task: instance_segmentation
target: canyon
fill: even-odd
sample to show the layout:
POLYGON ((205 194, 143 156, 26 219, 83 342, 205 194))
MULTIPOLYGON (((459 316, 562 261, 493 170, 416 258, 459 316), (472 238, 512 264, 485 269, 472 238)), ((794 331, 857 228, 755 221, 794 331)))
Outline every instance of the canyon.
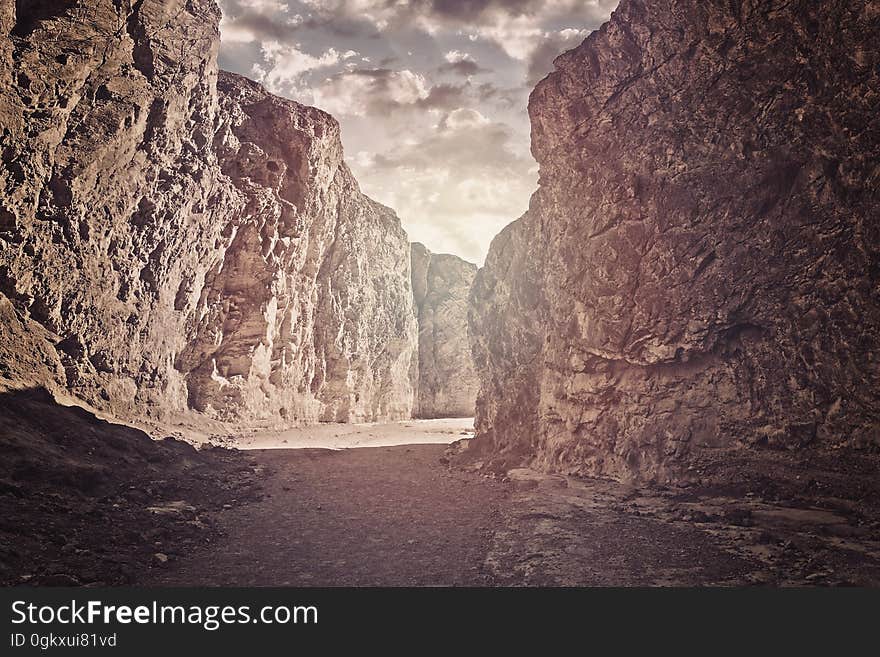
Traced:
MULTIPOLYGON (((273 422, 280 425, 401 420, 411 416, 419 395, 417 312, 412 293, 410 242, 393 211, 363 195, 344 161, 338 122, 326 113, 270 94, 254 81, 217 70, 219 10, 212 0, 185 3, 143 2, 130 7, 108 1, 85 6, 4 4, 2 68, 2 207, 0 211, 0 315, 4 323, 2 384, 6 387, 45 386, 120 419, 165 424, 184 421, 273 422)), ((455 343, 439 348, 458 352, 446 366, 469 366, 464 299, 469 279, 452 280, 459 302, 455 343)), ((449 411, 472 416, 473 399, 457 385, 449 411)), ((431 299, 442 292, 436 255, 429 279, 431 299)), ((423 403, 427 414, 445 413, 444 401, 423 403)), ((434 395, 447 383, 428 373, 434 395)), ((424 346, 423 362, 429 368, 434 347, 424 346)), ((445 311, 425 308, 423 314, 441 317, 445 311)), ((423 334, 447 338, 432 326, 423 334)))
POLYGON ((559 58, 531 95, 532 150, 541 176, 527 212, 496 235, 482 268, 411 241, 394 211, 364 195, 344 159, 339 122, 321 110, 271 94, 255 81, 217 69, 220 12, 214 0, 1 1, 0 22, 0 581, 4 584, 530 585, 877 584, 880 580, 880 225, 879 10, 873 1, 623 0, 609 22, 559 58))

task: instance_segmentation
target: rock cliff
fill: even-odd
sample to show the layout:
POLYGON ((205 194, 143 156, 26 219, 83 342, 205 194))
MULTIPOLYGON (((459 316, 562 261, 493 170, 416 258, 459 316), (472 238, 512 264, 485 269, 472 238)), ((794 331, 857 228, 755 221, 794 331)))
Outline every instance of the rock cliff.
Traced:
POLYGON ((365 421, 409 418, 414 395, 407 377, 415 345, 415 323, 411 315, 408 239, 394 212, 362 195, 343 159, 338 123, 324 112, 273 96, 256 83, 234 74, 220 73, 220 128, 213 140, 222 171, 245 198, 245 206, 226 226, 231 240, 221 264, 209 272, 200 293, 200 310, 192 338, 177 359, 177 367, 187 375, 190 403, 196 410, 223 413, 279 414, 290 420, 365 421))
POLYGON ((861 446, 880 443, 880 180, 880 52, 880 7, 866 0, 807 1, 623 0, 609 22, 555 62, 555 69, 531 95, 532 151, 540 165, 540 182, 527 214, 498 235, 474 284, 470 310, 474 352, 481 384, 473 449, 503 463, 527 461, 552 471, 667 480, 682 476, 691 458, 715 448, 750 445, 797 449, 811 444, 861 446))
POLYGON ((2 384, 11 387, 46 378, 84 400, 123 417, 165 418, 194 410, 214 418, 234 420, 275 419, 290 421, 388 419, 409 417, 413 395, 408 368, 417 337, 411 299, 408 240, 393 212, 363 196, 343 161, 338 124, 329 114, 272 96, 248 80, 216 71, 219 11, 213 0, 100 0, 83 5, 74 1, 13 3, 0 3, 0 154, 0 294, 2 384), (28 335, 34 346, 12 341, 14 334, 28 335))
POLYGON ((419 243, 412 243, 412 286, 419 333, 417 359, 414 359, 414 386, 417 392, 412 416, 424 418, 455 417, 469 417, 473 416, 477 389, 477 379, 472 360, 468 336, 468 295, 477 269, 475 265, 453 255, 432 253, 419 243))

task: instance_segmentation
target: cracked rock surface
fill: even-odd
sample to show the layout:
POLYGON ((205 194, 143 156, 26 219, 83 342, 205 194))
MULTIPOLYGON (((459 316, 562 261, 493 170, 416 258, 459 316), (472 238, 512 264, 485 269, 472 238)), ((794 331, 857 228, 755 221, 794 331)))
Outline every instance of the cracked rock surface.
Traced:
POLYGON ((213 0, 98 1, 87 4, 68 1, 0 4, 0 155, 0 313, 3 386, 50 385, 117 416, 165 420, 190 412, 221 420, 342 421, 409 418, 413 395, 408 371, 417 336, 411 298, 408 239, 393 212, 362 195, 343 161, 338 124, 329 114, 272 96, 250 81, 217 71, 219 9, 213 0), (11 341, 16 334, 26 334, 31 344, 11 341))
POLYGON ((471 331, 480 386, 473 451, 500 465, 522 463, 565 473, 665 480, 684 476, 686 463, 715 449, 742 445, 796 450, 810 445, 876 447, 880 433, 880 225, 876 220, 880 206, 880 120, 877 115, 880 15, 875 2, 720 2, 623 0, 609 22, 555 62, 555 69, 531 95, 532 150, 540 165, 540 184, 527 213, 497 236, 471 295, 471 331))

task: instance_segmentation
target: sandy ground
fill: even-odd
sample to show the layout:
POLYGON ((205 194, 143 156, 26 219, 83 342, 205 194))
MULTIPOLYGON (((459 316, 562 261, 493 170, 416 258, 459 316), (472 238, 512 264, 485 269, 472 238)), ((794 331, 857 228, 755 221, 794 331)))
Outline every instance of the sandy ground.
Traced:
POLYGON ((240 435, 215 439, 217 443, 246 450, 287 449, 340 449, 370 447, 385 447, 418 444, 449 444, 460 439, 474 437, 473 418, 443 418, 445 419, 414 420, 386 423, 341 424, 322 424, 279 431, 258 430, 240 435))

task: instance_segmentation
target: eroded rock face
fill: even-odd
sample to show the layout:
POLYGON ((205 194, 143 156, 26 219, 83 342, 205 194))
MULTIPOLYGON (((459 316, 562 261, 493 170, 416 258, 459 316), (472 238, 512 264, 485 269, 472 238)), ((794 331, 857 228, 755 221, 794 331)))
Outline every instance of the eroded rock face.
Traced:
POLYGON ((165 418, 192 409, 220 419, 352 420, 408 417, 413 399, 408 369, 416 337, 411 301, 408 241, 394 213, 363 196, 343 162, 338 125, 325 113, 271 96, 253 83, 224 73, 218 90, 216 62, 219 12, 213 0, 146 0, 136 3, 101 0, 84 7, 72 2, 1 3, 0 8, 0 150, 4 162, 0 180, 0 293, 9 300, 2 304, 4 385, 21 385, 25 360, 39 350, 44 371, 76 396, 121 416, 165 418), (21 332, 43 341, 26 354, 8 340, 21 332))
POLYGON ((475 415, 476 440, 471 442, 471 448, 517 464, 537 454, 540 361, 544 339, 539 312, 544 296, 540 283, 540 262, 531 251, 529 228, 532 218, 528 213, 503 229, 493 240, 484 265, 477 273, 470 292, 468 315, 473 360, 479 383, 475 415))
POLYGON ((256 83, 231 73, 219 74, 221 128, 215 137, 216 152, 223 171, 245 198, 245 207, 227 226, 231 241, 221 264, 207 275, 201 295, 202 308, 194 336, 176 363, 187 375, 191 405, 199 410, 220 413, 278 414, 294 420, 363 421, 409 418, 413 396, 408 377, 415 341, 415 326, 410 309, 408 240, 394 212, 362 195, 343 159, 338 123, 324 112, 273 96, 256 83))
POLYGON ((477 390, 477 379, 472 360, 468 336, 468 295, 477 269, 475 265, 453 255, 432 253, 419 243, 412 243, 412 285, 419 336, 413 379, 416 383, 416 399, 412 416, 424 418, 455 417, 469 417, 473 415, 477 390))
POLYGON ((529 461, 544 468, 575 473, 665 479, 679 476, 693 454, 716 447, 750 444, 795 448, 815 443, 856 446, 877 443, 880 432, 880 197, 880 118, 877 114, 880 17, 876 2, 721 2, 624 0, 608 24, 556 60, 556 71, 538 85, 529 101, 534 153, 540 164, 540 184, 528 213, 497 237, 472 292, 471 325, 480 384, 475 447, 503 461, 529 461))
POLYGON ((211 147, 217 114, 216 65, 219 11, 213 1, 173 2, 146 1, 129 10, 128 4, 104 0, 85 7, 72 2, 4 2, 2 45, 4 56, 0 145, 4 164, 0 177, 0 291, 11 299, 23 322, 33 322, 53 332, 54 350, 66 367, 62 384, 86 399, 124 414, 140 409, 158 412, 186 407, 186 381, 173 366, 174 356, 184 348, 204 277, 229 244, 219 218, 236 214, 242 201, 221 174, 211 147))

